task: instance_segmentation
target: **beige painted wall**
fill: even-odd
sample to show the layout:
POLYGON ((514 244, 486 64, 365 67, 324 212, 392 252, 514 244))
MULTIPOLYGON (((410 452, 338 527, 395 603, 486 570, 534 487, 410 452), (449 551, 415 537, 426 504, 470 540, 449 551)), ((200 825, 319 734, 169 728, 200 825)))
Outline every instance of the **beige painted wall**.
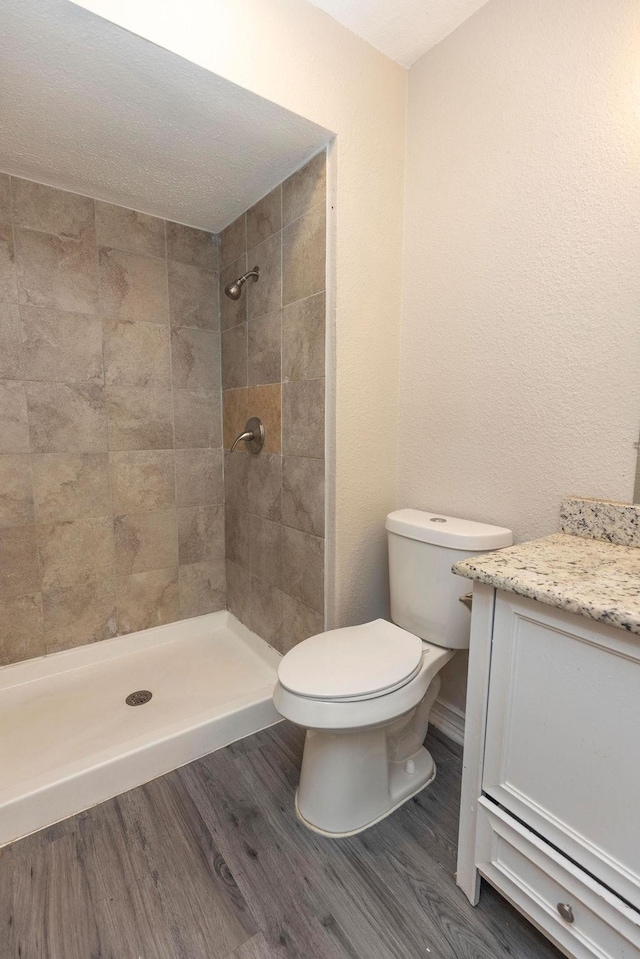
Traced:
POLYGON ((201 0, 81 0, 82 5, 226 78, 337 133, 329 164, 329 208, 328 291, 330 312, 335 270, 335 330, 330 334, 329 372, 335 370, 336 388, 326 390, 337 411, 328 408, 328 450, 329 476, 335 460, 335 489, 328 488, 328 623, 350 624, 387 612, 384 516, 395 504, 397 397, 401 285, 403 176, 404 170, 407 72, 316 8, 300 0, 238 0, 220 5, 201 0))
MULTIPOLYGON (((640 91, 637 11, 634 0, 537 0, 524 4, 493 0, 416 64, 410 73, 404 238, 402 228, 407 73, 303 0, 243 0, 214 6, 204 0, 81 0, 83 5, 203 66, 334 131, 338 137, 329 162, 329 291, 335 269, 335 329, 329 343, 335 350, 336 412, 329 409, 329 467, 335 459, 335 490, 329 489, 329 623, 351 623, 385 613, 387 588, 383 517, 396 504, 435 509, 511 526, 520 540, 554 530, 560 498, 568 492, 630 498, 640 402, 640 353, 636 337, 638 303, 640 91), (398 392, 399 322, 403 241, 404 257, 402 360, 398 392)), ((443 696, 461 705, 465 674, 461 662, 447 676, 443 696)))
MULTIPOLYGON (((398 503, 510 526, 521 541, 556 530, 560 498, 569 493, 631 499, 640 409, 640 10, 636 0, 531 0, 527 3, 492 0, 410 70, 405 228, 404 297, 400 384, 398 503)), ((461 707, 464 703, 464 660, 450 666, 441 695, 461 707)))

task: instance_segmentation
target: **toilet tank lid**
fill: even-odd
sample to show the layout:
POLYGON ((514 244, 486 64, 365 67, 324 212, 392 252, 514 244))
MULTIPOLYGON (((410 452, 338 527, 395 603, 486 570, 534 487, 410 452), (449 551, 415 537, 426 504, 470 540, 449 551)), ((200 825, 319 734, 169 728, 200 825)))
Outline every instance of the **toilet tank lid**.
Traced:
POLYGON ((490 550, 511 546, 513 542, 513 532, 506 528, 414 509, 401 509, 388 514, 386 521, 386 530, 414 540, 458 550, 490 550))

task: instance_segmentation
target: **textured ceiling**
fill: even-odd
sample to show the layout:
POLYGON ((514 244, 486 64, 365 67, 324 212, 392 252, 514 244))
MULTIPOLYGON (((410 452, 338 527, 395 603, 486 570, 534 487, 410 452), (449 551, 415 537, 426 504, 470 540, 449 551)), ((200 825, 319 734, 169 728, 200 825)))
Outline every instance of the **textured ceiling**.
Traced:
POLYGON ((424 53, 454 30, 484 4, 487 0, 310 0, 316 7, 320 8, 377 49, 404 66, 409 67, 424 53))
POLYGON ((0 17, 0 170, 217 232, 299 166, 331 137, 330 132, 82 9, 64 0, 1 0, 0 17))

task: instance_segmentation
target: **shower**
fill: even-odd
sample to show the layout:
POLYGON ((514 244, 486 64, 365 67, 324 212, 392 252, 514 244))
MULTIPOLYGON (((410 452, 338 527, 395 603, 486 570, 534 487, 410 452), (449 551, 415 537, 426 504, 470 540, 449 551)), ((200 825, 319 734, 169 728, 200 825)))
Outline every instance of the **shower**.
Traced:
POLYGON ((225 294, 231 299, 236 301, 240 298, 243 287, 248 278, 252 277, 254 282, 257 282, 260 273, 259 266, 255 266, 252 270, 242 275, 238 279, 227 284, 224 290, 225 294))

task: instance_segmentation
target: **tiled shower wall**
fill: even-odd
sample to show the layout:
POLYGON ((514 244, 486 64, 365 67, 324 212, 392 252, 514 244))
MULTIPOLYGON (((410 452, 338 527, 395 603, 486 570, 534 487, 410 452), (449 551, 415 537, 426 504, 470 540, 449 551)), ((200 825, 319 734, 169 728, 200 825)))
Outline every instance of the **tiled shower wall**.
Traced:
POLYGON ((324 571, 324 490, 326 159, 324 152, 309 162, 227 228, 220 236, 220 287, 226 502, 227 607, 244 623, 283 652, 306 637, 323 629, 324 571), (246 453, 243 443, 234 454, 227 451, 252 414, 261 417, 266 428, 266 444, 259 456, 246 453), (258 282, 247 281, 242 298, 235 302, 223 295, 223 286, 257 264, 261 268, 258 282))
POLYGON ((216 238, 204 232, 24 180, 0 175, 0 662, 9 662, 225 607, 223 486, 217 262, 216 238))
POLYGON ((268 439, 260 456, 226 452, 226 573, 217 256, 217 240, 212 234, 0 173, 0 663, 10 662, 211 611, 227 607, 255 631, 283 651, 323 627, 324 500, 325 154, 315 158, 226 229, 220 237, 221 287, 256 263, 262 269, 259 283, 248 282, 240 302, 221 297, 223 335, 224 443, 227 450, 250 414, 261 416, 268 439))

